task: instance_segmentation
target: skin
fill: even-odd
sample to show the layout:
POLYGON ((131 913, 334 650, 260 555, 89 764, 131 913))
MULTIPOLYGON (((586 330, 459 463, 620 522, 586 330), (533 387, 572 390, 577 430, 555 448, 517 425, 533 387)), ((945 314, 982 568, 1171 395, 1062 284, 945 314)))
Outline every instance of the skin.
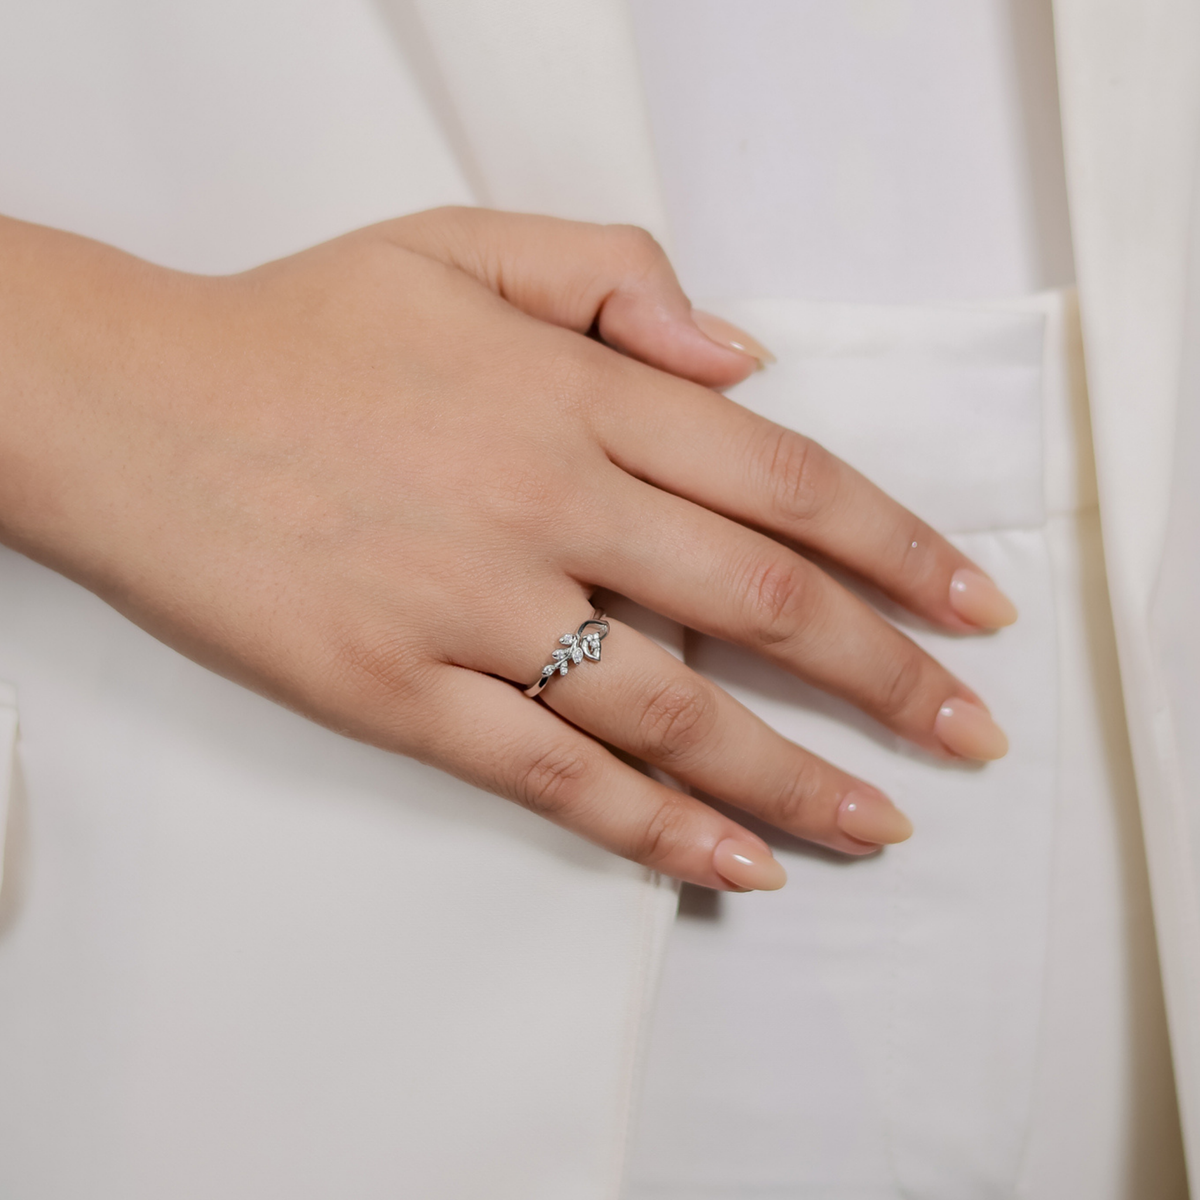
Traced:
POLYGON ((0 538, 88 587, 155 636, 205 665, 347 735, 420 759, 522 804, 620 854, 695 884, 729 889, 712 859, 722 841, 764 845, 731 818, 630 768, 600 744, 606 741, 787 832, 854 855, 876 848, 839 828, 837 806, 864 783, 781 737, 727 694, 627 626, 614 621, 601 664, 555 679, 537 703, 523 696, 561 634, 590 615, 592 593, 608 588, 691 627, 736 643, 852 702, 932 754, 951 757, 933 726, 948 699, 978 700, 968 688, 793 547, 802 546, 865 577, 907 608, 949 630, 974 631, 951 604, 950 578, 970 561, 854 471, 802 436, 757 417, 714 390, 741 380, 756 364, 701 334, 661 249, 642 231, 450 208, 373 226, 239 276, 216 278, 175 273, 82 238, 14 221, 0 220, 0 538))

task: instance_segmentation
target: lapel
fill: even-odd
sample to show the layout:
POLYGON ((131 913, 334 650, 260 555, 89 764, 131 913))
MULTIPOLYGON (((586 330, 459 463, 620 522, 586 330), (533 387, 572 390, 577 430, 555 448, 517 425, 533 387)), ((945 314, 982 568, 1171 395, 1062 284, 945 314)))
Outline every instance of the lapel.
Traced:
POLYGON ((414 70, 481 203, 504 209, 543 212, 573 219, 640 224, 663 240, 666 224, 642 90, 630 12, 622 0, 458 0, 388 0, 395 20, 403 21, 414 70))
POLYGON ((1176 453, 1176 440, 1189 436, 1198 451, 1196 379, 1186 379, 1188 291, 1200 285, 1192 244, 1197 156, 1200 145, 1200 6, 1187 0, 1055 0, 1055 23, 1068 188, 1109 584, 1139 794, 1185 1145, 1193 1175, 1200 1167, 1200 873, 1200 715, 1194 694, 1200 683, 1200 573, 1195 568, 1200 491, 1188 484, 1197 464, 1176 453))

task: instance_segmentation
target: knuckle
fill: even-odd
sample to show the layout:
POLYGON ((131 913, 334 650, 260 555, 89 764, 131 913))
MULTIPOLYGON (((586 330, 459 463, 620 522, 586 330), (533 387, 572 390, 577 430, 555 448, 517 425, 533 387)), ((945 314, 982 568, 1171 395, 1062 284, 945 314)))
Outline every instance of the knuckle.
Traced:
POLYGON ((518 802, 535 813, 545 816, 557 816, 569 809, 576 800, 581 786, 588 776, 589 766, 584 755, 571 747, 555 745, 540 751, 520 766, 514 782, 514 795, 518 802))
POLYGON ((624 224, 604 226, 606 236, 609 240, 610 251, 621 264, 637 273, 653 267, 665 259, 665 252, 653 236, 645 228, 624 224))
POLYGON ((874 704, 875 711, 886 723, 897 723, 912 709, 920 693, 925 671, 920 652, 913 647, 905 647, 899 652, 878 664, 878 689, 874 704))
POLYGON ((656 762, 675 762, 690 756, 711 736, 717 717, 717 705, 711 690, 699 681, 672 680, 657 689, 644 704, 638 723, 639 744, 645 756, 656 762))
POLYGON ((629 858, 653 869, 670 860, 679 846, 684 841, 689 818, 688 808, 678 793, 671 792, 654 810, 632 840, 626 853, 629 858))
POLYGON ((333 653, 335 668, 330 674, 347 682, 354 691, 369 700, 382 700, 392 705, 421 695, 434 664, 413 639, 394 632, 368 633, 359 630, 352 634, 346 634, 337 640, 333 653))
POLYGON ((773 646, 794 637, 811 617, 816 600, 812 571, 800 562, 781 562, 772 560, 756 566, 745 594, 748 598, 750 635, 759 646, 773 646))
POLYGON ((792 772, 776 796, 769 811, 772 824, 793 833, 802 834, 815 827, 814 813, 817 808, 822 791, 820 773, 813 762, 805 761, 792 772))
POLYGON ((785 523, 809 523, 821 517, 832 500, 828 452, 817 443, 790 429, 778 427, 771 430, 764 447, 765 473, 774 516, 785 523))

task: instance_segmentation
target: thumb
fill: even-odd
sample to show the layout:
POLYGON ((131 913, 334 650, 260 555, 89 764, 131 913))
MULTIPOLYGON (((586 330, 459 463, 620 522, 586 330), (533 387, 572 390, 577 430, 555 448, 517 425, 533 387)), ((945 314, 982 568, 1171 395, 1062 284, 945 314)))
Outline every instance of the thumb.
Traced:
POLYGON ((381 229, 392 242, 468 273, 529 316, 584 333, 595 329, 605 343, 632 357, 673 374, 714 388, 731 386, 774 358, 757 340, 718 317, 692 309, 661 246, 646 231, 633 226, 593 224, 474 208, 441 208, 387 222, 381 229))

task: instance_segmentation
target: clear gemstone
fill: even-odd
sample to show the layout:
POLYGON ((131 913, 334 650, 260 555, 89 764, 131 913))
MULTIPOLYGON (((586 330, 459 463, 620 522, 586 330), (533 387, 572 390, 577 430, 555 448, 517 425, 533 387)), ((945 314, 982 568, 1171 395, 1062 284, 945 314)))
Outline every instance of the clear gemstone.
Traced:
POLYGON ((542 672, 543 676, 549 676, 553 674, 556 668, 552 665, 548 665, 543 668, 542 672))
POLYGON ((562 635, 559 640, 562 645, 569 645, 573 642, 575 635, 571 634, 562 635))
POLYGON ((568 663, 564 661, 560 664, 559 669, 560 674, 565 676, 568 671, 568 663))
POLYGON ((581 646, 577 645, 572 648, 571 657, 572 661, 576 664, 581 663, 583 658, 583 651, 581 646))

